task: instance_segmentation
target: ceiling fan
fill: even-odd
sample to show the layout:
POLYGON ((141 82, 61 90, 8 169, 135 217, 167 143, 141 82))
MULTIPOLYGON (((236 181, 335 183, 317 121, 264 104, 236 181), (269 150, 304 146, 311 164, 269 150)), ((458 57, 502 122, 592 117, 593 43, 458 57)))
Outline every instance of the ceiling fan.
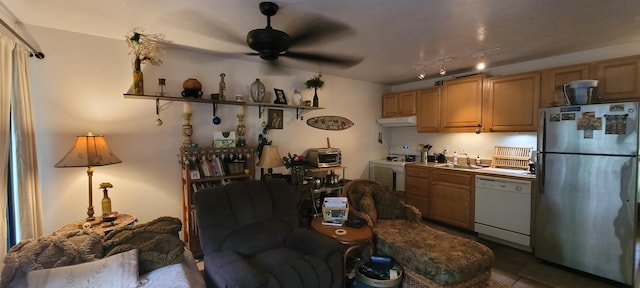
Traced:
POLYGON ((349 32, 353 32, 349 26, 318 17, 311 17, 306 19, 312 19, 303 23, 298 23, 300 28, 294 33, 290 35, 282 31, 272 28, 271 23, 271 17, 277 13, 279 6, 272 2, 261 2, 259 5, 260 12, 267 17, 267 26, 264 28, 260 28, 252 30, 246 35, 246 42, 250 48, 257 52, 246 53, 249 55, 257 55, 262 59, 269 61, 276 64, 275 60, 281 57, 286 57, 305 61, 309 61, 350 67, 360 62, 363 58, 344 56, 332 55, 320 53, 298 52, 290 50, 303 45, 318 42, 327 38, 340 36, 349 32))

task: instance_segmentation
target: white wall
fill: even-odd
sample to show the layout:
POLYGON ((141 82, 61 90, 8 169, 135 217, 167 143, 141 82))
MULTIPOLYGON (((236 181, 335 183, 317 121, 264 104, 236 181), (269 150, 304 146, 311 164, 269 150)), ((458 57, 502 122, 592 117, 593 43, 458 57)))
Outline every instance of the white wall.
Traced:
MULTIPOLYGON (((32 99, 42 190, 45 234, 69 222, 85 218, 88 197, 86 168, 53 168, 71 146, 76 136, 91 132, 104 135, 111 149, 124 162, 114 165, 94 168, 94 206, 98 215, 102 195, 98 188, 99 183, 107 181, 115 185, 109 193, 114 211, 136 215, 142 223, 164 215, 182 218, 181 174, 177 155, 182 142, 182 122, 183 102, 163 102, 164 110, 159 114, 165 125, 155 126, 155 102, 150 100, 126 99, 122 96, 130 89, 132 81, 131 59, 123 36, 122 41, 32 26, 28 28, 46 55, 44 60, 30 59, 30 68, 32 99)), ((367 160, 386 156, 386 146, 377 142, 378 127, 375 123, 381 112, 381 95, 388 86, 324 75, 325 87, 318 91, 322 109, 303 113, 304 120, 314 116, 333 115, 346 117, 355 123, 354 127, 341 131, 325 131, 308 126, 305 121, 295 120, 295 109, 284 110, 284 130, 271 130, 268 137, 284 156, 288 152, 300 154, 310 147, 325 147, 327 136, 331 141, 331 145, 342 149, 347 178, 359 178, 368 176, 367 160)), ((183 80, 192 77, 202 82, 205 95, 218 92, 219 74, 224 71, 229 95, 246 94, 247 86, 259 77, 270 91, 277 87, 284 90, 290 104, 293 89, 304 89, 303 82, 318 71, 309 72, 288 70, 283 74, 270 73, 267 66, 261 64, 221 58, 193 51, 167 50, 161 66, 143 65, 146 95, 157 91, 157 78, 166 78, 168 93, 179 96, 183 80)), ((223 119, 220 125, 212 125, 212 104, 194 103, 192 107, 193 142, 204 146, 211 145, 213 131, 236 130, 238 106, 220 105, 216 114, 223 119)), ((262 130, 257 107, 246 107, 247 144, 254 147, 262 130)), ((303 91, 303 98, 310 98, 312 91, 303 91)), ((275 169, 275 173, 289 173, 283 168, 275 169)))

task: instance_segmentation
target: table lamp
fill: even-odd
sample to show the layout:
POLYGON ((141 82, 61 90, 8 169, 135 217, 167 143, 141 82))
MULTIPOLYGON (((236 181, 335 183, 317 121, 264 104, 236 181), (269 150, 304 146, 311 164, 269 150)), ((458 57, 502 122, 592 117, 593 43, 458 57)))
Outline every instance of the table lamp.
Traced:
POLYGON ((92 185, 93 167, 96 166, 101 166, 115 164, 122 162, 109 148, 103 136, 94 136, 90 131, 87 135, 77 136, 75 144, 55 166, 56 168, 77 167, 87 167, 89 194, 89 203, 86 221, 89 222, 95 222, 94 211, 92 200, 92 185))
POLYGON ((272 170, 276 167, 281 167, 285 165, 280 154, 277 146, 264 145, 260 159, 257 165, 263 169, 268 168, 268 174, 272 174, 272 170))

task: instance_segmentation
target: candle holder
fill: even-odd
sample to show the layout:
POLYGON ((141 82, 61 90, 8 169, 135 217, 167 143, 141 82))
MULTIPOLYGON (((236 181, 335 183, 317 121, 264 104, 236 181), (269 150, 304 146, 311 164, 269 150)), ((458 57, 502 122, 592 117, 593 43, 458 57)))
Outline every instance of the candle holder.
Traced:
POLYGON ((193 129, 191 124, 190 123, 191 113, 183 113, 183 123, 182 127, 183 141, 183 147, 190 147, 192 146, 191 137, 193 133, 193 129))
POLYGON ((246 145, 245 135, 246 133, 246 128, 244 124, 244 119, 245 115, 241 114, 238 114, 237 117, 239 122, 236 128, 236 134, 237 138, 236 143, 236 147, 245 147, 246 145))

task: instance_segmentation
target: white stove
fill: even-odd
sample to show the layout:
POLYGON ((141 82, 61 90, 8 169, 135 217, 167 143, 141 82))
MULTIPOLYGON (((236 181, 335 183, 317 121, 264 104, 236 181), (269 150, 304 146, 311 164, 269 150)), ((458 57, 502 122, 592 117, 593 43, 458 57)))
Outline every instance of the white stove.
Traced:
POLYGON ((405 176, 404 167, 406 163, 415 162, 420 156, 416 146, 406 145, 393 145, 389 147, 389 153, 387 158, 378 160, 369 160, 369 179, 380 183, 387 186, 394 191, 405 191, 405 176))

